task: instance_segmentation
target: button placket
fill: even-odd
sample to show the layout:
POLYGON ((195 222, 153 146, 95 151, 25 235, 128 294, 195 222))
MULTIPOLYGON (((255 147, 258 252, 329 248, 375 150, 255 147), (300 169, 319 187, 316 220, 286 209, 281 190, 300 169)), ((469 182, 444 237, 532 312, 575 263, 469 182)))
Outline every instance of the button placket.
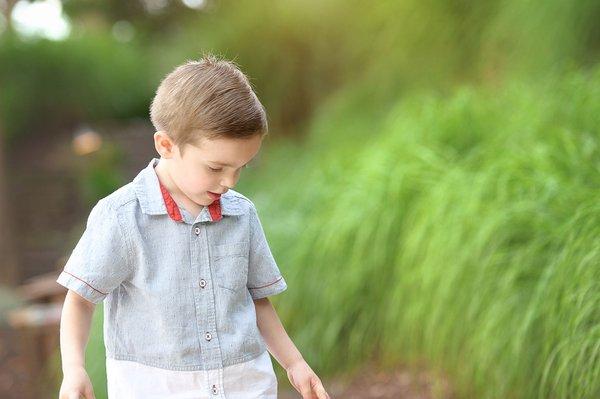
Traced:
MULTIPOLYGON (((199 226, 195 226, 197 227, 194 227, 193 231, 196 236, 199 236, 201 232, 201 230, 199 226)), ((204 279, 200 279, 199 284, 199 285, 201 288, 205 288, 207 284, 206 280, 204 279)))
MULTIPOLYGON (((223 367, 223 360, 217 331, 216 308, 214 291, 210 288, 212 285, 210 277, 211 275, 209 249, 209 233, 205 225, 196 224, 192 231, 192 238, 190 242, 190 251, 193 261, 192 267, 197 271, 195 277, 198 285, 200 289, 195 290, 194 295, 200 348, 199 355, 204 366, 209 369, 213 368, 217 369, 223 367)), ((218 393, 216 397, 222 397, 222 385, 216 381, 207 381, 208 390, 210 391, 213 383, 218 387, 218 393)))
POLYGON ((207 379, 208 385, 209 383, 210 391, 214 397, 223 398, 225 397, 223 375, 223 368, 217 368, 219 369, 208 370, 206 375, 207 379))

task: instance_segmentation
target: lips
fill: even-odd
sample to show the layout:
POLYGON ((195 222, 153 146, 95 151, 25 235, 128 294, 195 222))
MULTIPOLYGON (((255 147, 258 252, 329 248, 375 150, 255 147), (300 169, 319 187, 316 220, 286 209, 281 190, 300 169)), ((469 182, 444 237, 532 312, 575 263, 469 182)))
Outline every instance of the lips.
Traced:
POLYGON ((207 191, 208 195, 212 198, 210 199, 216 200, 220 198, 221 196, 221 194, 217 194, 212 192, 207 191))

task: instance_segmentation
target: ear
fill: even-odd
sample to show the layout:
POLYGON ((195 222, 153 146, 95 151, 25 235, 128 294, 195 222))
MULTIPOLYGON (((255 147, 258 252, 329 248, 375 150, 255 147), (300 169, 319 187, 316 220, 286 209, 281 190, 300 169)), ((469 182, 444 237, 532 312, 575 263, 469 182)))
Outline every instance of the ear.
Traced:
POLYGON ((158 131, 154 133, 154 142, 156 150, 162 158, 168 159, 172 158, 175 154, 176 145, 173 142, 173 141, 166 132, 162 131, 158 131))

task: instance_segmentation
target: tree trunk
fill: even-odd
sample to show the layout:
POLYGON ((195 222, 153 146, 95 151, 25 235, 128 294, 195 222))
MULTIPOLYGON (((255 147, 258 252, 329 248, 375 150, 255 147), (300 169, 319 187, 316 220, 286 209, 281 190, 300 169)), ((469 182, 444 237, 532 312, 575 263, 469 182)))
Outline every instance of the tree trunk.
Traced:
MULTIPOLYGON (((12 32, 12 24, 11 17, 12 11, 14 7, 18 0, 5 0, 4 2, 4 6, 0 10, 4 16, 5 18, 6 24, 6 28, 7 32, 12 32)), ((0 4, 2 3, 1 1, 0 4)))
POLYGON ((13 286, 20 283, 14 247, 14 242, 12 236, 9 207, 9 200, 7 186, 5 161, 4 150, 4 136, 0 125, 0 285, 6 285, 13 286))

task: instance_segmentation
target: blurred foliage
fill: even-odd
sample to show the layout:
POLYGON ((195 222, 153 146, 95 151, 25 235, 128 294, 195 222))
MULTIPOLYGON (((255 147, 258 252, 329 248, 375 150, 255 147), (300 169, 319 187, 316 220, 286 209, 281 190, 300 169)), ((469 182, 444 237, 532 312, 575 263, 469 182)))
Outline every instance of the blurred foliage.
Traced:
MULTIPOLYGON (((75 23, 75 29, 79 29, 110 30, 115 23, 125 21, 131 24, 142 41, 150 41, 160 37, 166 31, 178 30, 181 24, 194 18, 197 12, 184 5, 183 1, 163 0, 130 0, 126 1, 116 0, 63 0, 63 9, 69 19, 75 23)), ((206 7, 210 6, 210 1, 206 1, 206 7)))
POLYGON ((468 82, 499 84, 508 76, 530 76, 570 65, 589 66, 598 60, 600 41, 600 4, 593 0, 583 0, 575 3, 562 0, 540 1, 499 0, 483 2, 425 0, 364 2, 335 0, 274 2, 265 0, 246 0, 211 2, 201 11, 182 8, 180 2, 167 2, 164 8, 150 12, 137 1, 119 3, 84 0, 70 0, 64 5, 74 24, 72 37, 62 42, 22 41, 5 34, 0 43, 0 114, 5 118, 6 132, 10 137, 33 131, 44 133, 49 125, 69 125, 72 120, 91 122, 97 119, 148 116, 147 106, 161 77, 176 65, 210 50, 237 61, 249 75, 268 110, 272 128, 283 133, 301 133, 317 107, 333 93, 350 85, 364 84, 367 106, 384 106, 415 88, 429 88, 448 92, 457 84, 468 82), (113 23, 130 20, 137 35, 127 44, 120 43, 110 35, 113 23))
POLYGON ((83 121, 93 121, 112 118, 126 118, 146 113, 154 90, 155 75, 145 54, 138 48, 116 42, 107 36, 87 36, 83 38, 74 38, 61 42, 45 40, 23 41, 11 35, 0 36, 0 113, 5 133, 10 139, 26 133, 53 134, 59 129, 73 128, 83 121))
POLYGON ((598 2, 588 0, 576 3, 564 1, 530 1, 527 9, 518 1, 446 1, 430 0, 382 1, 369 3, 337 0, 272 2, 267 0, 220 1, 213 11, 200 16, 197 23, 185 27, 181 35, 167 37, 164 45, 175 53, 166 69, 183 54, 195 54, 205 49, 221 53, 238 61, 253 79, 275 125, 286 130, 301 127, 324 98, 337 89, 358 83, 369 85, 368 102, 384 105, 414 88, 449 89, 464 81, 482 81, 494 84, 516 73, 535 73, 567 63, 583 64, 597 59, 600 34, 595 23, 600 17, 598 2))
POLYGON ((117 188, 125 184, 126 180, 122 172, 123 168, 124 152, 122 148, 113 142, 105 141, 101 149, 93 153, 89 154, 78 160, 79 165, 76 168, 81 196, 85 204, 86 208, 91 208, 98 200, 110 194, 117 188))
POLYGON ((500 89, 462 87, 449 96, 421 93, 395 103, 373 140, 355 140, 345 146, 323 146, 321 136, 325 133, 344 141, 350 107, 336 115, 327 112, 311 130, 311 141, 297 149, 273 147, 265 157, 274 163, 255 176, 248 176, 241 190, 255 199, 275 255, 288 282, 289 291, 275 298, 281 317, 303 353, 324 374, 356 369, 369 358, 390 366, 407 363, 435 368, 448 374, 460 397, 497 398, 595 398, 600 390, 600 322, 600 209, 596 198, 600 181, 600 67, 588 73, 571 72, 535 81, 514 80, 500 89))
POLYGON ((23 305, 24 301, 16 290, 12 287, 0 285, 0 328, 5 328, 8 324, 8 316, 9 312, 23 305))

